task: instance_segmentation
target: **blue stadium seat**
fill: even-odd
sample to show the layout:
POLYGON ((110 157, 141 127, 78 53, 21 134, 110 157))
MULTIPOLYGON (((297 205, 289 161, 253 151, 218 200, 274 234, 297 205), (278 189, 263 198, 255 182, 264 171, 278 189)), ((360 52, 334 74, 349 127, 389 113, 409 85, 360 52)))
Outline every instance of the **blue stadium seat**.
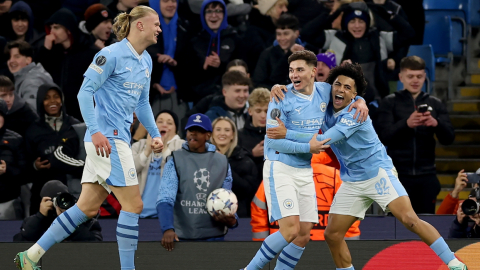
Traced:
MULTIPOLYGON (((423 92, 432 93, 433 89, 433 83, 435 80, 435 58, 432 47, 429 43, 428 45, 410 45, 407 56, 411 56, 415 55, 423 59, 426 65, 425 69, 426 73, 426 81, 422 89, 423 92)), ((398 80, 397 86, 397 90, 403 90, 404 88, 402 83, 398 80)))

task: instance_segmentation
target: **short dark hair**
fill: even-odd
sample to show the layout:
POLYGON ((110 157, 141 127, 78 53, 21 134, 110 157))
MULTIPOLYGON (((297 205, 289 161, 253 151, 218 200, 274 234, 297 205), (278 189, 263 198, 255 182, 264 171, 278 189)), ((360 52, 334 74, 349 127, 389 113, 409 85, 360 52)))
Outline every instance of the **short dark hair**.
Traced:
MULTIPOLYGON (((30 17, 29 15, 26 11, 20 10, 16 10, 9 13, 9 16, 11 20, 25 20, 29 21, 30 17)), ((31 27, 30 24, 29 27, 31 27)))
POLYGON ((315 54, 311 51, 307 50, 301 50, 303 51, 298 51, 294 53, 288 57, 288 64, 290 65, 291 62, 298 60, 305 60, 307 64, 307 65, 315 67, 317 66, 317 58, 315 54))
POLYGON ((242 85, 251 86, 251 81, 245 74, 241 72, 236 70, 232 70, 225 73, 222 77, 222 85, 223 87, 233 85, 242 85))
POLYGON ((224 11, 225 13, 225 9, 224 4, 223 6, 221 2, 213 1, 215 2, 212 2, 206 5, 204 11, 204 13, 207 8, 212 8, 221 7, 224 11))
POLYGON ((413 70, 425 70, 425 65, 426 67, 425 61, 421 58, 417 56, 407 56, 402 59, 400 63, 400 70, 408 69, 413 70))
POLYGON ((2 75, 0 75, 0 92, 7 92, 14 91, 14 85, 12 81, 6 76, 2 75))
POLYGON ((18 48, 20 54, 26 57, 30 57, 33 58, 33 49, 31 45, 28 42, 24 41, 10 41, 5 48, 5 54, 9 55, 10 54, 10 50, 14 48, 18 48))
POLYGON ((298 20, 296 16, 295 16, 291 14, 285 13, 281 15, 275 24, 277 30, 278 29, 284 29, 299 30, 300 26, 299 20, 298 20))
POLYGON ((342 75, 350 78, 355 81, 355 88, 358 96, 363 96, 365 93, 367 87, 367 83, 363 73, 361 65, 357 63, 351 64, 347 63, 336 67, 330 70, 330 74, 326 80, 326 82, 332 85, 338 77, 342 75))
POLYGON ((227 64, 226 69, 227 70, 234 66, 240 66, 244 67, 247 73, 249 72, 247 63, 244 60, 240 59, 234 59, 227 64))

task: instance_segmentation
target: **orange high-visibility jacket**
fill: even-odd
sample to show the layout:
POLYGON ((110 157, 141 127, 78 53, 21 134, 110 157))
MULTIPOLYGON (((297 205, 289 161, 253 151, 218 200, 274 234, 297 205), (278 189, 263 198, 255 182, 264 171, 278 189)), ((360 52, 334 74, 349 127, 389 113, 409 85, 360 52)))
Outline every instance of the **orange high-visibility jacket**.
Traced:
MULTIPOLYGON (((324 232, 327 225, 329 211, 335 194, 338 190, 342 182, 340 178, 340 172, 336 168, 323 165, 331 163, 332 159, 327 153, 323 152, 317 155, 313 155, 312 160, 312 165, 317 199, 319 223, 314 225, 311 231, 311 240, 325 240, 324 236, 324 232)), ((269 223, 269 220, 263 182, 262 182, 251 204, 251 221, 253 237, 253 241, 263 241, 268 235, 278 231, 278 222, 269 223)), ((361 235, 359 227, 360 221, 356 221, 350 228, 346 234, 347 238, 357 237, 361 235)))

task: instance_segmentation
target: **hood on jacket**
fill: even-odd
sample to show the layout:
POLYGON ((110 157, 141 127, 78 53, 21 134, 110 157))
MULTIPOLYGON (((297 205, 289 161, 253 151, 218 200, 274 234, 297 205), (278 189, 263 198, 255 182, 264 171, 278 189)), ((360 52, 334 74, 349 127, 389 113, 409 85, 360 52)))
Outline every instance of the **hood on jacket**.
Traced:
POLYGON ((34 18, 32 10, 28 4, 23 1, 19 1, 12 5, 10 9, 9 13, 11 17, 15 15, 16 12, 25 12, 28 16, 28 29, 26 33, 25 40, 29 40, 33 37, 34 29, 34 18))
POLYGON ((203 29, 209 34, 211 38, 210 39, 209 47, 207 51, 207 56, 211 54, 210 49, 211 43, 212 45, 212 39, 215 38, 217 39, 217 54, 220 55, 220 41, 221 31, 227 28, 228 27, 227 16, 227 9, 225 4, 223 0, 205 0, 202 4, 200 16, 203 29), (211 3, 213 3, 216 2, 222 5, 223 6, 224 14, 223 20, 216 34, 214 31, 213 30, 209 28, 205 19, 205 11, 206 7, 211 3))
POLYGON ((354 2, 349 4, 344 12, 343 17, 342 15, 341 27, 343 31, 348 32, 348 22, 355 18, 359 18, 366 22, 366 29, 364 35, 365 36, 369 31, 371 19, 370 18, 370 14, 369 9, 366 3, 364 2, 354 2))
POLYGON ((45 115, 46 113, 43 102, 47 93, 50 89, 53 89, 57 91, 61 97, 62 102, 61 111, 63 116, 63 120, 67 116, 66 111, 64 99, 64 95, 61 89, 55 84, 44 84, 39 87, 37 94, 37 113, 40 119, 40 122, 45 122, 45 115))
POLYGON ((51 31, 51 25, 54 24, 58 24, 64 26, 64 27, 71 32, 70 38, 72 42, 78 38, 79 32, 78 25, 76 17, 73 12, 66 8, 61 8, 61 9, 55 12, 45 23, 45 30, 47 35, 49 35, 51 31))

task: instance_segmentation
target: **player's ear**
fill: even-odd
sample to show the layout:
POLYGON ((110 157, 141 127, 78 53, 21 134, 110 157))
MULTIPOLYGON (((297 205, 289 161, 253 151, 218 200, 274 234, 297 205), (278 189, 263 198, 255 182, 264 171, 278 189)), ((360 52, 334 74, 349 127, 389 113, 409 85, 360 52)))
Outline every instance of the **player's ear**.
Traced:
POLYGON ((206 139, 207 141, 210 140, 212 132, 211 134, 211 132, 207 132, 206 135, 206 139))

